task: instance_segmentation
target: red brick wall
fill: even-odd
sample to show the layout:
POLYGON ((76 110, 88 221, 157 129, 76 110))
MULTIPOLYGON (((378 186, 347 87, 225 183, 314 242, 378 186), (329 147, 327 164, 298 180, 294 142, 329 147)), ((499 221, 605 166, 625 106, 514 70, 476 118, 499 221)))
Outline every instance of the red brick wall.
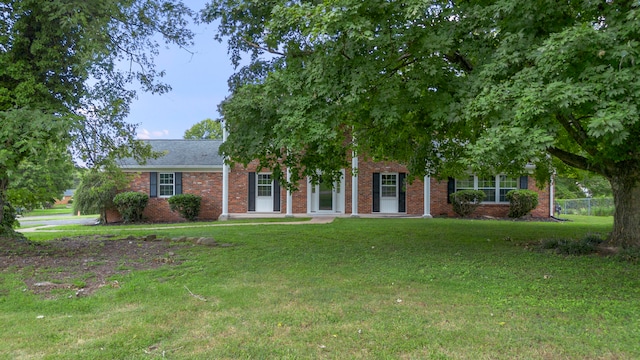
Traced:
MULTIPOLYGON (((222 203, 222 174, 218 172, 182 172, 183 192, 201 196, 202 200, 200 216, 200 220, 216 220, 221 213, 222 203)), ((372 197, 373 173, 407 173, 406 167, 390 162, 373 162, 360 160, 359 164, 358 177, 358 213, 363 214, 372 214, 373 201, 372 197)), ((257 162, 252 162, 246 169, 241 166, 236 166, 231 169, 229 175, 229 213, 246 213, 248 208, 248 172, 257 172, 257 162)), ((431 216, 455 216, 451 204, 447 204, 447 182, 431 179, 431 216)), ((145 218, 150 221, 184 221, 178 214, 170 211, 166 198, 150 198, 144 213, 145 218)), ((424 215, 424 203, 423 198, 424 190, 422 181, 416 179, 410 184, 406 184, 406 215, 424 215)), ((303 179, 298 185, 298 191, 293 193, 292 206, 292 214, 307 214, 307 182, 303 179)), ((539 190, 531 177, 528 188, 539 193, 539 206, 531 213, 535 217, 549 217, 549 187, 539 190)), ((506 217, 508 210, 508 204, 488 204, 479 206, 475 216, 486 215, 496 217, 506 217)), ((138 191, 149 194, 149 172, 136 174, 128 191, 138 191)), ((348 168, 345 172, 344 186, 345 200, 345 213, 350 215, 352 208, 352 177, 348 168)), ((281 203, 281 213, 286 213, 286 189, 281 187, 280 195, 281 203)), ((109 212, 108 216, 109 222, 122 220, 118 212, 109 212)))
MULTIPOLYGON (((361 214, 373 214, 373 173, 407 173, 408 177, 408 172, 405 166, 390 162, 381 162, 359 161, 358 166, 358 212, 361 214)), ((406 214, 411 215, 423 215, 424 211, 424 191, 423 182, 419 180, 415 180, 410 184, 406 183, 406 214)), ((351 214, 351 179, 349 177, 349 206, 346 211, 351 214)))
MULTIPOLYGON (((373 173, 408 173, 406 167, 392 162, 376 162, 360 160, 358 166, 358 214, 373 214, 373 173)), ((248 192, 248 172, 257 172, 257 162, 251 162, 246 169, 241 166, 236 166, 230 171, 229 180, 229 213, 246 213, 248 206, 247 202, 248 192)), ((456 216, 452 209, 451 204, 447 204, 447 182, 431 178, 431 216, 456 216)), ((406 215, 424 215, 424 188, 423 181, 416 179, 410 184, 406 183, 406 215)), ((532 212, 533 217, 549 217, 549 186, 541 190, 537 188, 534 180, 530 178, 528 184, 529 189, 539 193, 539 205, 532 212)), ((304 179, 298 185, 298 191, 294 192, 292 202, 292 214, 307 214, 307 183, 304 179)), ((497 217, 507 217, 509 204, 487 204, 479 207, 475 214, 497 217)), ((345 172, 344 186, 345 198, 345 214, 351 214, 352 206, 352 177, 348 168, 345 172)), ((281 187, 281 213, 286 213, 286 189, 281 187)))
MULTIPOLYGON (((210 172, 182 172, 183 193, 193 194, 201 197, 201 208, 198 220, 214 220, 218 218, 221 213, 222 195, 222 174, 218 172, 214 173, 210 172)), ((150 198, 147 206, 143 214, 144 219, 148 221, 159 222, 172 222, 185 221, 177 213, 170 211, 167 198, 156 197, 158 198, 150 198)), ((136 191, 149 194, 149 172, 144 172, 135 175, 129 187, 126 191, 136 191)), ((109 222, 121 221, 121 216, 116 211, 112 211, 107 214, 109 222)))
POLYGON ((228 178, 229 184, 228 207, 229 213, 246 213, 248 210, 248 173, 255 170, 257 164, 251 163, 246 170, 242 166, 238 165, 230 169, 228 178))
MULTIPOLYGON (((265 169, 257 169, 258 163, 255 161, 248 164, 246 168, 241 165, 237 165, 230 169, 229 176, 229 213, 244 213, 248 212, 248 172, 263 172, 268 173, 272 171, 265 169)), ((292 214, 307 214, 307 185, 306 180, 298 183, 298 190, 292 194, 292 214)), ((287 213, 287 192, 285 187, 281 186, 280 191, 281 211, 276 213, 287 213)))
MULTIPOLYGON (((374 172, 388 173, 401 172, 408 173, 404 166, 388 162, 377 163, 362 161, 359 164, 358 212, 362 214, 371 214, 373 206, 372 195, 372 180, 374 172)), ((246 213, 248 208, 247 198, 248 194, 248 172, 257 172, 257 162, 251 162, 246 169, 241 166, 235 166, 229 173, 229 213, 246 213)), ((407 214, 422 215, 424 211, 423 192, 423 182, 415 180, 412 184, 407 184, 407 214)), ((308 185, 305 178, 298 185, 298 190, 292 194, 292 214, 307 214, 307 192, 308 185)), ((351 214, 352 206, 352 176, 350 171, 346 168, 344 182, 345 214, 351 214)), ((286 189, 281 187, 281 213, 286 213, 286 189)), ((267 172, 268 170, 261 170, 267 172)))

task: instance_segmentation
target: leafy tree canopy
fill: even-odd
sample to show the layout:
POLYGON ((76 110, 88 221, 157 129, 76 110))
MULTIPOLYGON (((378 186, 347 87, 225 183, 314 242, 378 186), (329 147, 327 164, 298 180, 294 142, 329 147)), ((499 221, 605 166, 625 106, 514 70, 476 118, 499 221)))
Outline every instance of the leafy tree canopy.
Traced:
POLYGON ((79 212, 85 214, 100 214, 99 222, 103 224, 108 223, 107 212, 116 208, 113 201, 118 192, 125 189, 131 179, 128 175, 123 172, 117 167, 111 165, 101 170, 95 169, 91 169, 83 174, 80 184, 74 193, 73 212, 79 212))
POLYGON ((183 139, 222 139, 223 135, 222 128, 220 120, 213 120, 208 118, 193 125, 190 129, 186 130, 183 139))
POLYGON ((50 149, 40 154, 40 158, 22 162, 14 173, 10 177, 10 185, 7 190, 7 197, 9 202, 14 206, 18 206, 29 210, 47 203, 52 204, 58 199, 62 199, 65 190, 72 188, 75 169, 70 153, 64 148, 60 149, 50 149))
POLYGON ((213 0, 201 14, 204 21, 219 22, 217 38, 228 42, 232 60, 238 67, 244 54, 249 54, 249 64, 241 68, 229 81, 233 95, 220 106, 229 131, 229 140, 221 151, 242 164, 257 158, 277 175, 280 161, 293 169, 293 181, 321 170, 334 175, 346 164, 345 149, 377 159, 393 159, 406 164, 414 177, 428 174, 440 177, 459 174, 469 169, 482 173, 522 173, 527 163, 536 164, 538 180, 548 179, 552 169, 550 155, 573 167, 601 174, 611 182, 617 206, 612 240, 619 245, 640 245, 640 126, 638 108, 640 94, 639 47, 640 30, 638 1, 526 1, 505 0, 456 2, 411 0, 402 2, 345 0, 316 2, 213 0))
POLYGON ((190 46, 192 35, 185 25, 193 12, 178 0, 49 0, 1 0, 0 6, 0 141, 3 145, 0 149, 0 219, 3 211, 10 176, 25 162, 51 149, 72 145, 73 154, 90 166, 102 166, 115 157, 133 156, 141 160, 152 155, 148 146, 135 141, 135 125, 126 123, 125 118, 136 93, 129 85, 137 82, 143 90, 158 93, 168 92, 169 86, 160 81, 165 72, 155 69, 154 58, 158 53, 160 45, 157 39, 183 47, 190 46))

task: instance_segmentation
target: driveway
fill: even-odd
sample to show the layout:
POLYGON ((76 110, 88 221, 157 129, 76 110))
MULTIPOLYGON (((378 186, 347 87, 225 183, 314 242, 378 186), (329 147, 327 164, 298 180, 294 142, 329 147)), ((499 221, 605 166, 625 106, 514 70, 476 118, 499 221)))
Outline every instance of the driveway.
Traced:
POLYGON ((18 220, 21 226, 27 226, 40 225, 45 226, 68 225, 92 225, 96 223, 97 217, 80 217, 69 214, 62 214, 60 215, 36 216, 28 217, 30 216, 23 217, 19 217, 18 220))

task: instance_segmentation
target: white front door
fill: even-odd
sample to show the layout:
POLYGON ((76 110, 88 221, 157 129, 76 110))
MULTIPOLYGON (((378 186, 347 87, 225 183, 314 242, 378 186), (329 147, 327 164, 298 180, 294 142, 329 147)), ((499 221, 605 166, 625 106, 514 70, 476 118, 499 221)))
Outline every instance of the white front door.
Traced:
POLYGON ((320 180, 318 184, 313 184, 309 181, 308 183, 310 191, 308 198, 310 212, 315 213, 344 213, 344 174, 340 180, 332 184, 325 181, 320 180))
POLYGON ((259 173, 257 176, 256 187, 257 185, 256 194, 256 212, 273 212, 273 182, 271 178, 271 174, 267 174, 259 173))
POLYGON ((388 174, 382 173, 380 181, 380 213, 398 213, 398 173, 392 173, 388 174))

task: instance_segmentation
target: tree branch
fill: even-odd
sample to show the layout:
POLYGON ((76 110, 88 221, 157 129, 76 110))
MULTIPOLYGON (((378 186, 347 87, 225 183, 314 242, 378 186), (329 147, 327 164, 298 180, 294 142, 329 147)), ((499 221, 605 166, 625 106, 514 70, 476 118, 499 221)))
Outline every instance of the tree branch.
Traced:
POLYGON ((468 72, 472 72, 474 68, 470 61, 463 56, 460 52, 456 50, 453 54, 454 55, 450 55, 444 54, 443 56, 445 60, 451 63, 453 63, 461 65, 464 70, 468 72))
POLYGON ((589 160, 583 157, 566 151, 555 147, 550 147, 546 149, 550 154, 556 157, 566 164, 570 166, 584 170, 591 170, 589 160))
POLYGON ((402 55, 396 60, 400 62, 400 64, 399 65, 390 70, 387 77, 389 77, 394 74, 401 69, 414 63, 418 60, 414 58, 410 60, 406 60, 408 59, 413 55, 409 53, 406 53, 402 55))
POLYGON ((277 51, 274 49, 266 47, 264 47, 256 43, 245 38, 243 38, 243 42, 244 41, 250 46, 259 50, 265 51, 272 54, 281 56, 285 57, 286 55, 285 53, 277 51))
POLYGON ((597 173, 606 177, 610 177, 611 173, 607 167, 603 166, 599 166, 595 165, 585 157, 560 149, 556 147, 550 147, 546 149, 550 154, 556 157, 567 165, 580 169, 597 173))
POLYGON ((341 52, 341 55, 347 59, 347 60, 351 61, 353 59, 347 55, 344 50, 344 48, 341 52))
POLYGON ((572 114, 565 116, 560 114, 556 114, 555 116, 557 120, 582 149, 586 151, 589 155, 596 155, 597 150, 588 144, 588 135, 580 123, 572 114))

